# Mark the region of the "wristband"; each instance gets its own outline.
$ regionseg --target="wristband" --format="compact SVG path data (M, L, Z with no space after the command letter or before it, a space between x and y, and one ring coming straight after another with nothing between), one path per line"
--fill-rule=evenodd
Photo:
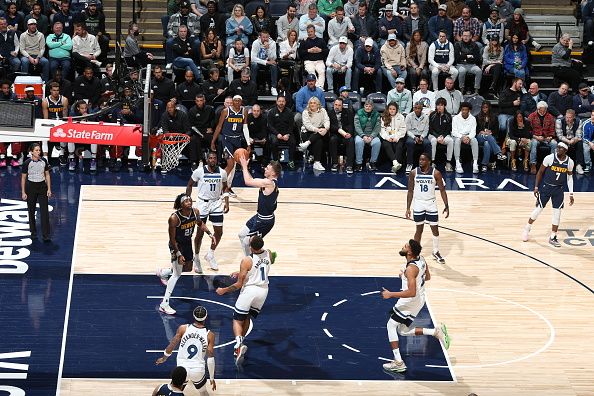
M178 258L182 256L182 253L178 250L176 253L176 257Z
M165 357L169 357L173 354L171 353L167 353L165 349L163 353Z

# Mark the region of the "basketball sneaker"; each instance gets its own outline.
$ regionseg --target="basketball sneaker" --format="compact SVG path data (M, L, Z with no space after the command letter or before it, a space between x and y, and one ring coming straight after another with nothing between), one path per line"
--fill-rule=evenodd
M161 268L157 268L156 273L156 274L163 286L167 286L167 284L169 277L163 275L162 270Z
M549 244L557 248L561 247L561 245L558 240L556 235L553 238L549 238Z
M402 372L406 371L407 367L403 361L397 361L395 360L388 363L383 364L383 368L388 371L395 372Z
M439 263L441 264L445 264L445 260L441 255L439 252L436 252L432 254L433 258Z
M228 191L229 197L234 198L238 197L237 196L237 195L230 187Z
M525 226L523 233L522 234L522 239L525 243L526 242L529 240L529 228L528 230Z
M159 306L159 311L168 315L175 315L176 313L176 311L172 308L171 308L169 304L164 302L160 302L162 303Z
M205 260L208 261L210 268L215 271L218 271L218 264L215 258L214 254L209 251L204 257Z
M439 328L436 328L435 331L434 337L438 339L438 340L442 342L446 350L449 349L450 344L451 340L449 334L448 336L447 328L445 324L441 323Z
M240 345L242 346L234 351L235 361L238 366L243 360L248 349L249 348L245 345Z
M193 268L195 273L199 274L203 274L203 271L199 257L195 256L197 257L193 260Z
M278 255L276 251L271 251L271 263L274 264Z

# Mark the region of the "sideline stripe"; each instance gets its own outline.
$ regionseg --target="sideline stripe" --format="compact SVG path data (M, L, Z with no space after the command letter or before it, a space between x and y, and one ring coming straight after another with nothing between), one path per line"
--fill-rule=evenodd
M81 185L79 193L79 199L77 211L77 216L75 233L70 271L70 275L68 291L65 312L63 333L60 357L58 375L56 389L56 395L58 396L60 392L64 361L69 319L72 291L74 271L74 261L77 256L76 254L79 231L81 208L82 198L85 185Z

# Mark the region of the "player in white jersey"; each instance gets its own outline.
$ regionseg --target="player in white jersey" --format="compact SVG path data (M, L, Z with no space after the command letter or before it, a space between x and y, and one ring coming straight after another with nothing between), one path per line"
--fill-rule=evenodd
M251 322L250 316L254 319L257 317L261 310L268 294L268 275L270 267L274 263L274 258L270 250L263 249L264 243L263 238L255 234L250 241L250 246L251 254L243 258L240 265L240 271L231 275L231 277L237 277L237 281L233 284L227 287L216 289L217 294L221 295L241 289L234 308L233 323L233 330L236 341L234 348L234 354L238 364L247 351L247 346L243 345L243 341Z
M194 170L187 185L186 194L191 197L193 185L197 182L197 198L195 201L195 207L199 209L201 221L205 223L209 217L213 225L215 238L211 240L210 249L204 257L208 262L211 268L216 271L218 270L218 265L214 255L214 251L221 239L223 232L223 221L224 213L228 213L229 209L229 198L227 180L227 172L218 166L218 160L216 152L209 152L207 159L207 165ZM203 272L200 261L199 253L204 233L201 229L198 229L194 242L194 246L195 250L193 263L195 272L200 274Z
M422 249L420 244L412 238L399 252L400 256L405 256L407 261L404 269L400 274L402 285L400 292L392 292L384 288L381 294L384 299L395 298L399 299L389 312L390 318L387 324L388 336L393 353L394 361L382 365L385 370L393 372L402 372L406 370L406 366L400 354L399 348L398 335L405 336L414 336L428 335L436 337L448 349L451 342L445 325L441 324L440 328L418 328L411 327L416 317L425 304L425 284L431 277L428 267L424 259L420 254Z
M432 255L434 259L442 264L446 261L441 255L439 251L439 240L438 211L436 201L435 190L436 186L438 187L445 205L443 212L448 219L449 215L449 207L447 194L441 173L435 167L431 166L431 161L428 154L424 153L419 156L419 166L409 174L406 217L407 219L411 219L411 202L413 209L413 218L416 224L416 231L414 236L414 240L420 243L425 223L429 223L433 236L433 250Z
M205 385L207 380L205 370L205 358L208 356L206 363L208 370L212 391L216 390L216 382L214 378L215 370L214 348L215 338L215 334L206 328L204 323L208 314L206 308L202 306L197 306L193 311L194 323L181 325L165 350L163 356L157 359L155 363L158 365L164 363L172 354L174 349L179 345L177 357L177 365L185 368L187 372L187 378L192 381L196 389L200 390ZM183 391L187 383L187 380L182 389Z

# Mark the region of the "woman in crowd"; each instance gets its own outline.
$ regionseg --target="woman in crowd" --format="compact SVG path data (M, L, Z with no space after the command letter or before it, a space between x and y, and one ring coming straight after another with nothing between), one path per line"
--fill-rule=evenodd
M393 102L388 105L387 109L382 115L380 136L381 140L381 146L387 156L392 163L392 172L396 174L402 166L403 160L403 154L406 132L405 118L399 111L398 104Z
M226 20L226 33L227 37L226 41L226 45L234 44L238 38L242 41L244 45L248 45L249 37L253 31L253 26L249 18L245 16L245 12L244 7L240 4L236 4L233 9L233 12L231 17Z
M498 131L498 117L492 113L490 102L484 100L479 113L476 117L477 125L476 136L478 144L483 147L483 157L481 165L482 172L486 172L492 155L496 155L498 160L504 160L507 158L502 153L500 148L495 139L492 133ZM491 168L495 170L495 163L491 164Z
M516 157L516 152L518 148L523 150L523 165L524 171L529 171L529 165L530 145L532 137L532 127L529 121L525 118L519 109L509 124L509 132L505 143L510 151L512 172L517 170Z
M503 51L499 42L499 37L496 35L492 35L487 46L484 47L483 52L483 74L492 76L492 81L488 91L498 100L498 93L501 88L501 75L503 68Z
M406 47L406 58L408 69L408 73L409 79L412 89L416 91L420 79L429 79L429 76L427 66L427 60L428 46L426 42L422 41L420 30L416 30L412 33L411 40Z
M209 70L215 67L219 69L223 69L224 63L222 58L223 54L223 45L221 41L217 35L215 29L209 28L205 37L200 46L201 58L201 66Z
M513 34L511 37L511 41L505 48L503 55L503 64L505 73L525 80L528 74L528 70L527 66L528 58L526 47L521 42L517 34Z
M320 171L325 171L325 169L321 163L321 159L324 142L324 138L329 130L330 126L330 120L326 111L322 106L320 100L316 97L311 97L308 102L307 108L303 112L302 116L303 126L302 125L303 136L307 139L299 145L299 150L303 152L310 148L314 158L313 169Z

